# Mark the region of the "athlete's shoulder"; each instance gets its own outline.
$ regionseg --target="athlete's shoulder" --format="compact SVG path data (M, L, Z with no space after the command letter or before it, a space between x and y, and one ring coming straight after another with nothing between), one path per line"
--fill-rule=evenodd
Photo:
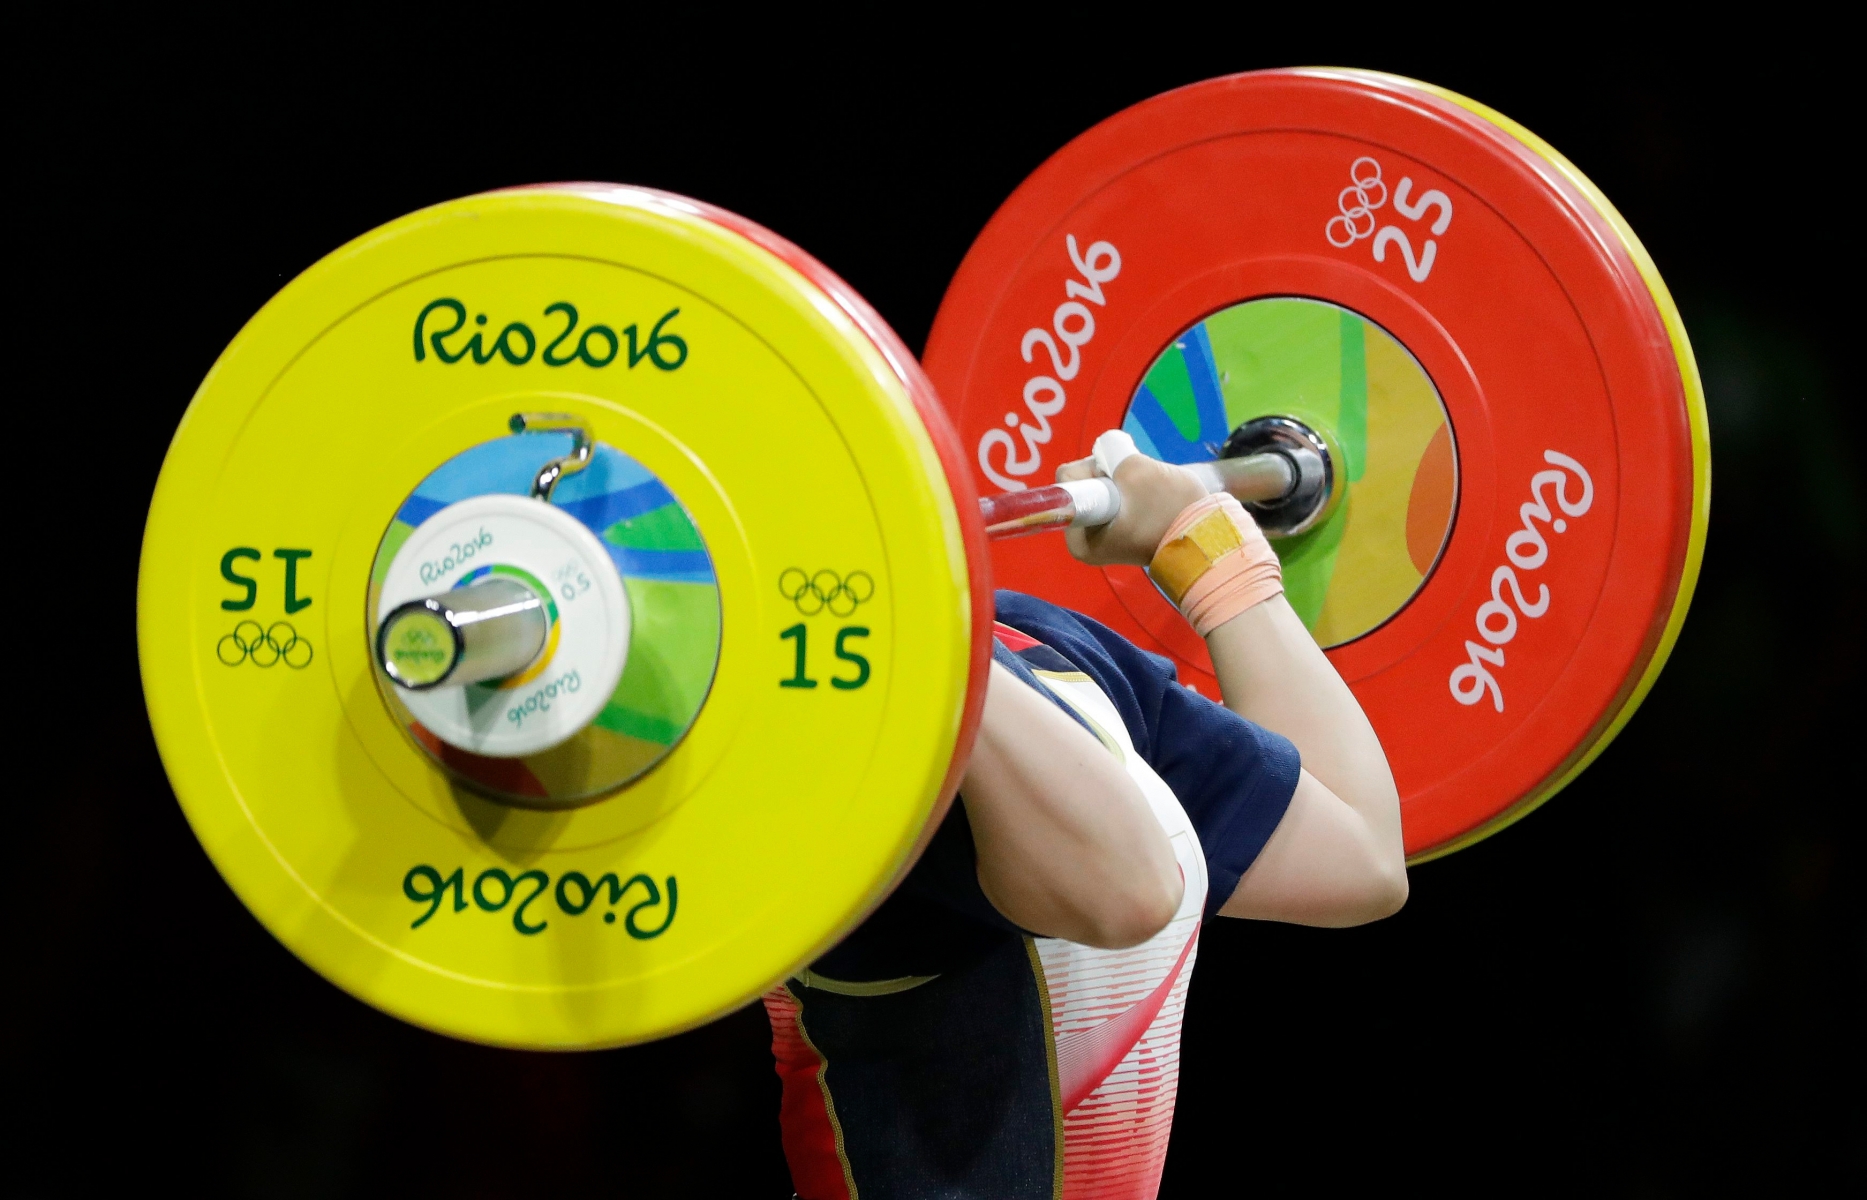
M1082 630L1091 619L1075 611L1025 593L1001 588L993 593L998 620L1034 636L1036 629Z
M1063 658L1090 679L1114 705L1141 757L1169 788L1192 821L1208 864L1207 914L1212 916L1231 894L1284 815L1300 774L1300 757L1293 743L1180 684L1169 659L1143 650L1093 618L1028 595L1001 589L995 594L999 622ZM1000 645L1038 672L1046 668L1032 661L1038 651L1013 645L1001 636Z

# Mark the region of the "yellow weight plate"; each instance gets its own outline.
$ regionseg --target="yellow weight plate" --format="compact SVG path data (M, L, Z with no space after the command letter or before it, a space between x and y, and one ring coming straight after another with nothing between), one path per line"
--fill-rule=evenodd
M497 193L440 205L394 222L333 253L286 287L237 336L200 387L166 458L146 529L139 585L139 652L152 725L179 800L217 867L270 931L320 973L371 1004L435 1030L492 1044L566 1048L627 1044L690 1027L741 1005L832 943L880 899L948 798L952 762L966 750L982 672L978 538L943 471L942 433L922 420L912 369L851 304L756 238L675 197L581 185ZM520 411L570 412L667 487L703 541L718 590L718 668L696 720L652 769L615 794L573 810L542 811L496 803L453 781L403 731L377 691L368 639L371 569L404 504L442 464L503 436L509 416ZM863 582L821 605L785 586L798 575Z

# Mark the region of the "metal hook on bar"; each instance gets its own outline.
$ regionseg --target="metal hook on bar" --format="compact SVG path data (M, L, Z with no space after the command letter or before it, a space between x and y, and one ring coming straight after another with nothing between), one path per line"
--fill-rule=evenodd
M564 413L517 413L510 418L509 426L513 433L570 433L573 439L571 454L554 459L543 467L534 478L530 493L533 498L549 502L557 485L565 477L582 471L589 464L594 444L593 432L587 420L580 416Z

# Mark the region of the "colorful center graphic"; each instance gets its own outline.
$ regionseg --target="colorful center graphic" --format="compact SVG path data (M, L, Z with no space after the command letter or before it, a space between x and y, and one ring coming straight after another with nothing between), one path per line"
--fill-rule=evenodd
M659 478L624 453L599 442L586 469L560 482L550 502L585 525L604 543L629 595L634 621L627 666L607 705L587 729L548 751L518 759L482 757L442 743L404 713L410 732L442 765L469 785L500 798L554 807L595 800L646 772L671 751L697 718L712 684L720 651L721 623L719 593L711 559L693 520ZM526 495L540 466L571 451L570 434L512 435L476 446L445 462L420 483L398 511L379 546L372 573L368 612L376 612L383 578L400 547L419 524L449 504L484 494ZM505 564L489 564L468 572L449 586L461 586L488 574L509 574L546 597L551 630L538 663L519 675L475 686L491 690L517 687L547 667L560 635L556 601L547 585L532 574Z
M1211 460L1234 428L1259 416L1289 416L1322 432L1341 448L1336 484L1347 488L1343 503L1329 519L1300 535L1273 543L1281 559L1288 599L1322 646L1337 646L1371 632L1404 607L1430 574L1451 529L1457 498L1456 448L1439 393L1417 360L1385 330L1348 309L1307 298L1270 298L1244 302L1213 314L1176 337L1151 365L1129 406L1123 426L1145 453L1172 463Z

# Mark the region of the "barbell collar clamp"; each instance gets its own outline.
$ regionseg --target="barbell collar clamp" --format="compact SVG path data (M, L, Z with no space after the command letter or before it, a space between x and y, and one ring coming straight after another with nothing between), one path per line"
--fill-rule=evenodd
M510 418L509 427L514 434L539 433L570 433L573 440L571 453L553 460L545 465L534 478L529 492L533 498L549 502L557 486L566 476L580 472L589 464L594 444L594 437L589 421L575 414L559 413L516 413Z
M529 587L513 579L495 576L431 597L410 601L392 610L379 627L376 650L380 667L398 686L413 691L475 684L511 676L534 662L545 647L550 623L543 600Z

